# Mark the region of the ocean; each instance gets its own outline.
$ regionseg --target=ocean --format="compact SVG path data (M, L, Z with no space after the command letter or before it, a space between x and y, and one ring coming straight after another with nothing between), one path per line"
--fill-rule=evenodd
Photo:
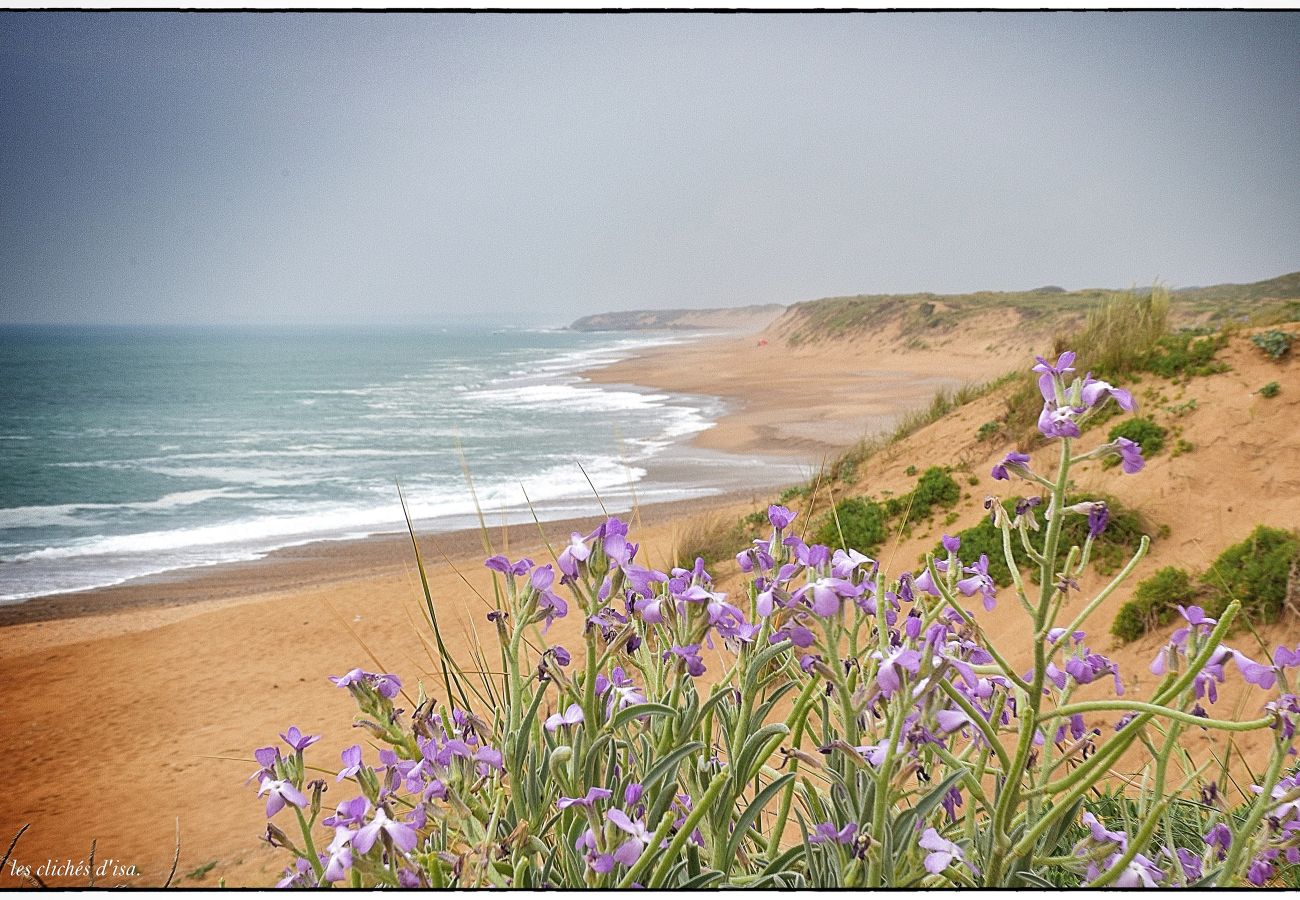
M528 501L543 520L600 513L600 501L615 507L704 496L732 489L790 483L807 474L791 461L735 457L692 448L685 442L724 412L718 399L588 383L578 372L626 357L641 348L690 339L689 334L583 333L562 330L316 331L10 327L0 334L0 603L97 587L182 568L259 558L272 550L316 540L353 538L405 529L396 487L399 480L418 528L443 531L475 525L474 501L463 470L467 467L480 504L491 525L530 519Z

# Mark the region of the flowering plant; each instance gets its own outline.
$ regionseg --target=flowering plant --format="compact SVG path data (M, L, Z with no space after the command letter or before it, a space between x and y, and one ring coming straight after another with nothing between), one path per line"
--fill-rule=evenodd
M1261 662L1223 643L1240 605L1232 602L1217 620L1192 606L1150 667L1160 680L1145 699L1127 695L1116 663L1089 646L1085 625L1101 604L1121 587L1148 548L1145 538L1125 567L1092 597L1081 598L1077 582L1109 517L1104 503L1064 501L1072 469L1115 455L1128 475L1144 468L1140 445L1123 438L1081 452L1075 449L1090 416L1107 402L1132 410L1130 393L1090 376L1075 378L1073 353L1037 362L1043 406L1038 428L1058 449L1052 474L1040 474L1029 455L1012 451L992 469L993 478L1036 489L1009 509L996 497L987 502L1014 583L999 593L986 556L967 560L956 537L915 571L893 574L862 553L806 544L791 530L797 514L779 505L769 508L770 534L735 556L747 582L739 595L722 593L702 562L665 572L642 566L625 523L613 517L589 534L575 534L549 564L493 556L500 674L490 676L482 647L477 681L445 651L426 584L427 611L443 654L439 682L407 695L398 676L354 670L331 680L354 696L373 757L359 744L344 750L334 780L345 797L325 804L325 779L308 780L305 752L317 738L289 728L283 743L256 750L258 794L266 797L267 839L294 857L280 885L586 887L1164 886L1262 884L1300 857L1300 787L1291 757L1300 705L1287 680L1300 652L1283 647ZM1270 761L1246 802L1230 810L1217 780L1182 747L1188 729L1272 730ZM1094 803L1093 787L1131 752L1141 756L1140 792L1129 801L1135 815L1118 820ZM1008 608L1032 623L1032 663L1017 668L984 625L988 612ZM1207 712L1228 677L1240 677L1264 691L1259 717L1241 722ZM581 650L546 642L548 626L575 613L583 618ZM1062 524L1070 516L1086 516L1089 531L1081 546L1064 546ZM287 808L298 826L292 838L280 825ZM1022 581L1021 566L1038 569L1037 586Z

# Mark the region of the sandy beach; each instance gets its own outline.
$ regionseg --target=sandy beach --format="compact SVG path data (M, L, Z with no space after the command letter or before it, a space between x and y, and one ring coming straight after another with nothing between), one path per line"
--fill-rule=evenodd
M290 724L324 736L312 756L325 769L359 736L348 730L352 701L325 679L358 665L401 674L411 692L436 671L430 632L422 620L421 592L409 538L391 534L361 541L317 543L278 552L259 562L192 570L109 588L0 607L0 727L8 737L9 789L0 796L0 823L9 834L30 823L13 855L22 865L87 859L93 840L96 857L136 868L112 883L158 885L168 877L179 826L180 852L176 878L184 886L264 885L278 878L281 857L259 840L267 822L248 777L253 748L269 744ZM800 456L810 464L927 400L938 387L995 377L1004 363L1027 358L952 347L905 352L888 340L790 349L748 334L656 349L587 375L594 380L722 396L732 411L695 442L708 449ZM1272 464L1255 443L1261 434L1296 435L1282 423L1294 401L1243 407L1240 401L1258 379L1255 360L1240 352L1229 358L1244 372L1198 382L1199 416L1210 416L1236 440L1160 465L1122 487L1158 520L1180 524L1141 567L1142 576L1170 559L1196 562L1262 520L1294 528L1295 471ZM975 402L871 461L863 476L873 492L907 490L911 463L946 458L974 477L953 531L979 520L979 498L998 489L987 475L988 461L1000 448L972 441L979 424L996 414L996 399ZM420 537L444 631L458 659L478 636L487 637L490 584L480 535L472 531ZM650 565L667 566L685 518L704 510L735 518L772 498L769 490L636 509L633 530ZM537 526L493 530L494 551L546 557ZM888 569L911 565L935 540L929 529L891 543L882 560ZM1159 640L1153 636L1114 652L1139 685ZM545 523L540 530L553 545L600 520L596 509L583 520ZM989 631L1003 647L1028 647L1021 625L990 616ZM1262 477L1276 489L1252 506L1223 500ZM1236 480L1197 490L1203 468L1224 470L1235 461L1243 467ZM580 642L580 623L559 621L550 636L573 647ZM717 566L723 587L735 585L734 563ZM1096 473L1097 484L1116 491L1114 476ZM1225 691L1227 709L1242 696L1232 685ZM1098 618L1107 621L1120 598L1112 598ZM0 886L19 886L6 871ZM1284 377L1295 386L1295 364Z

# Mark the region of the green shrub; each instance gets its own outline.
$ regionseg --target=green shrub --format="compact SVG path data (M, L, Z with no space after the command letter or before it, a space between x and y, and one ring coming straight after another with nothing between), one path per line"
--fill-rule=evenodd
M952 507L961 499L961 486L941 467L935 466L927 469L920 477L915 488L907 493L887 500L885 506L886 513L890 519L907 514L909 521L915 522L930 518L935 506Z
M868 554L875 554L888 537L887 517L881 504L866 498L848 498L837 503L833 512L822 517L813 539L814 543L824 544L832 548L852 548Z
M910 477L915 476L917 471L915 465L908 465L904 471L904 474Z
M976 434L977 440L982 441L992 440L993 438L997 437L1001 430L1001 423L996 420L991 420L986 422L979 427Z
M1136 417L1125 420L1110 429L1107 440L1114 441L1121 436L1139 444L1144 457L1149 459L1163 448L1167 429L1146 418Z
M1292 341L1292 334L1274 329L1253 335L1251 341L1273 360L1279 360L1289 353Z
M1187 571L1171 566L1161 569L1137 585L1133 598L1121 607L1111 628L1111 634L1124 642L1136 640L1151 630L1172 621L1178 605L1187 606L1195 601L1197 592Z
M1272 398L1277 396L1280 391L1280 386L1278 382L1270 382L1259 389L1258 393L1265 398Z
M1245 540L1226 549L1200 579L1208 595L1204 606L1210 615L1218 616L1233 598L1240 599L1244 613L1254 621L1268 623L1276 620L1283 610L1293 566L1300 551L1300 538L1293 532L1261 525Z
M1137 370L1148 371L1166 378L1181 376L1204 376L1227 370L1226 364L1215 361L1215 354L1226 345L1227 337L1222 334L1200 336L1190 331L1180 331L1160 338L1152 349L1142 355L1135 366Z

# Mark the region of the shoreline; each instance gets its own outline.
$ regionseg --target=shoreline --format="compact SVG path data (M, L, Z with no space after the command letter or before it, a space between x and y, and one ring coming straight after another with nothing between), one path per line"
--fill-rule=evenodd
M274 550L257 559L214 563L132 578L120 584L44 595L0 605L0 629L88 618L110 618L118 613L194 607L214 608L229 602L396 574L414 561L409 533L387 532L359 538L321 539ZM682 516L761 501L761 497L777 488L762 486L750 492L734 490L697 498L663 501L630 508L610 507L610 515L634 519L646 525L659 525ZM539 523L552 540L571 531L590 532L607 518L593 499L595 514L487 527L494 548L537 544ZM483 554L482 533L477 527L440 531L416 528L416 535L426 560L465 560Z

